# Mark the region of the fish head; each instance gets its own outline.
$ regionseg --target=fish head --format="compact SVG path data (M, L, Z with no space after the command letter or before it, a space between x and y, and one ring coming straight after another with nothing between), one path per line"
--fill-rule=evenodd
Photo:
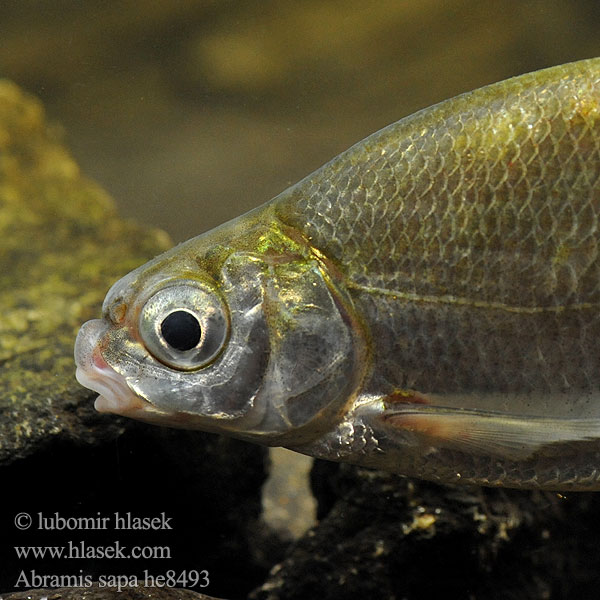
M253 235L245 241L232 234L225 242L220 234L200 236L177 247L132 272L113 285L104 301L102 318L89 321L81 327L75 344L76 376L81 384L99 393L95 409L158 424L216 432L273 445L298 444L322 435L332 415L342 414L364 367L363 337L347 296L336 286L321 260L290 241L286 248L280 232L276 243L267 241L275 235L269 230L261 236Z

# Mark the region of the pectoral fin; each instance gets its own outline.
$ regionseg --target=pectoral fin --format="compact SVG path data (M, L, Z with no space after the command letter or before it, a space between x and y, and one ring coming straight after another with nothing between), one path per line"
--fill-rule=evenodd
M600 419L574 419L536 416L514 415L471 409L450 408L419 404L403 406L386 410L382 418L386 425L395 429L415 436L419 443L427 444L432 447L444 447L481 455L490 455L513 460L524 460L536 453L551 454L564 448L563 444L596 440L600 441Z

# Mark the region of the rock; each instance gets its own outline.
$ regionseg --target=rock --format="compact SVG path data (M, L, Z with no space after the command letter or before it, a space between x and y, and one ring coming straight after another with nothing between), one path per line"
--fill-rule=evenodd
M592 493L553 494L541 492L468 487L447 487L354 467L317 461L313 475L314 486L320 505L320 523L290 550L284 561L273 568L265 584L250 595L252 600L291 600L317 597L323 600L342 598L346 600L369 598L418 600L431 598L510 599L539 599L575 597L595 597L600 560L595 549L599 531L597 518L600 496Z
M112 588L102 589L97 587L89 588L75 588L31 590L0 596L0 600L143 600L147 598L154 600L220 600L213 597L187 590L164 588L146 588L141 590L128 588L124 589Z
M111 201L99 186L85 178L60 142L60 129L46 125L41 104L5 80L0 83L0 474L5 518L0 526L0 590L21 589L31 572L41 575L84 575L96 579L105 574L138 576L147 570L151 575L208 570L211 594L240 597L263 580L265 570L254 562L251 546L261 509L260 487L265 477L263 449L203 433L169 430L97 414L93 409L94 394L79 386L74 378L73 341L81 323L100 314L101 302L112 282L170 245L166 234L120 220ZM14 546L60 547L71 557L60 561L49 556L19 557ZM146 518L169 524L146 530L118 527L118 518L132 520ZM153 558L135 559L129 554L134 546L144 548Z
M110 199L97 185L81 176L77 166L58 140L58 129L46 126L41 104L5 80L0 85L0 307L0 412L0 465L28 456L54 437L87 443L110 434L114 436L121 425L98 417L92 410L88 394L73 378L73 341L79 326L84 320L97 315L106 290L116 278L169 246L168 236L157 230L149 231L119 220ZM88 423L84 431L80 426L82 418Z

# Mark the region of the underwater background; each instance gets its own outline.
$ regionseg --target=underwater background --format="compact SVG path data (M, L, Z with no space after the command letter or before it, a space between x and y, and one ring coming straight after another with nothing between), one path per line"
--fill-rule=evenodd
M65 140L85 174L97 180L114 197L124 215L166 230L176 242L187 239L264 202L368 134L419 109L455 95L517 74L600 54L600 5L593 0L527 0L522 2L405 0L182 0L178 2L66 0L47 2L27 0L0 3L0 73L41 98L51 119L64 126Z

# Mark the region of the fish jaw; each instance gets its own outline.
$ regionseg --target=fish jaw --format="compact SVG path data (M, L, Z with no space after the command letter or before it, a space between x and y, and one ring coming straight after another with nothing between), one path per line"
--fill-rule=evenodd
M134 392L128 384L126 378L111 367L103 358L101 352L101 346L103 338L110 330L111 324L103 319L95 319L84 323L77 336L75 344L76 379L83 386L99 394L95 401L94 408L100 413L118 415L152 424L178 428L196 429L195 424L188 414L181 412L168 412L158 408ZM198 429L207 429L202 424Z
M135 394L129 387L125 378L108 365L102 356L100 349L100 342L110 327L109 323L102 319L95 319L85 323L81 328L77 336L75 346L76 378L81 385L98 393L99 395L95 402L95 409L101 413L111 413L126 416L131 416L146 407L149 403Z

